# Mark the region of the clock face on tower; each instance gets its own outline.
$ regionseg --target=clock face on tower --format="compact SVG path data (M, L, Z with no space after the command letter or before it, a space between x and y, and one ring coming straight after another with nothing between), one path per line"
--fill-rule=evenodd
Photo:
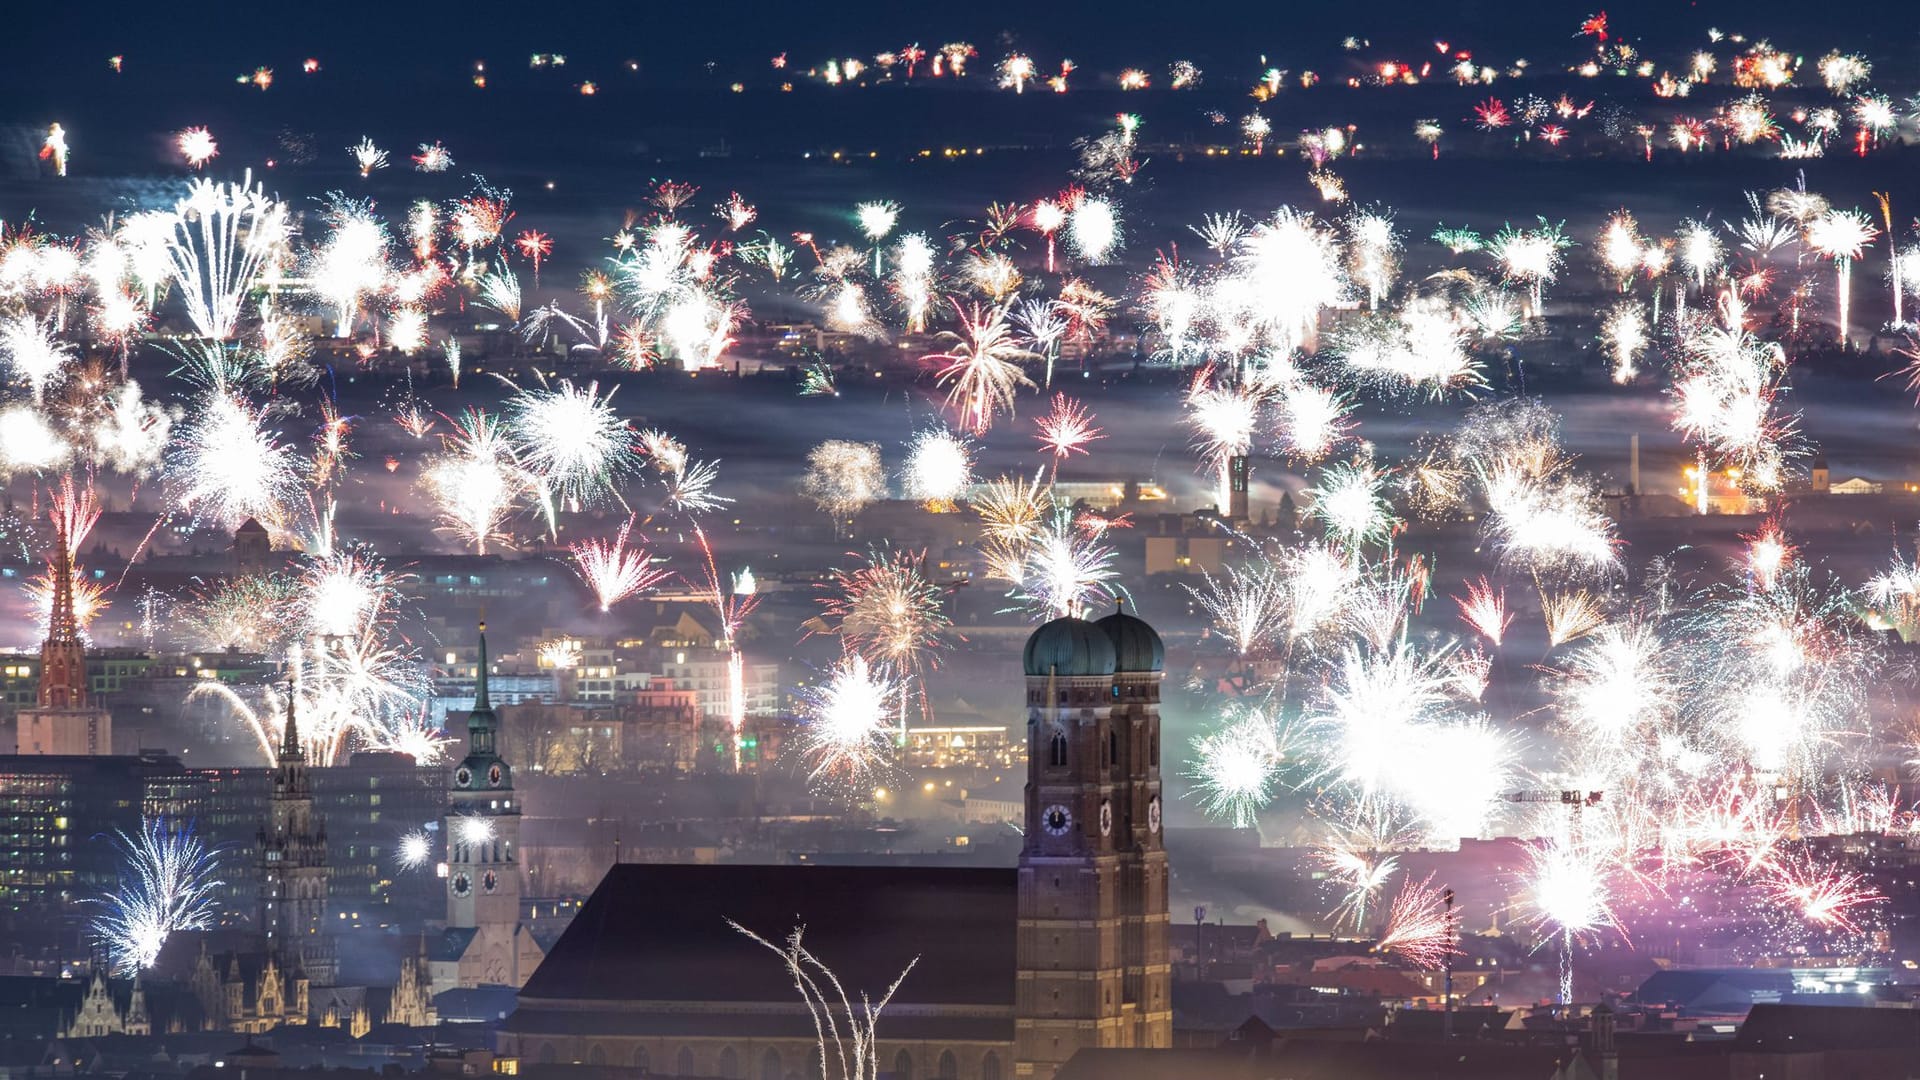
M488 781L490 786L497 787L501 785L503 778L503 770L501 765L496 762L490 766L488 773Z
M1162 813L1160 799L1157 795L1150 799L1148 810L1148 821L1150 833L1159 833Z
M460 872L453 875L450 881L450 887L454 895L463 898L471 894L472 886L471 877L466 872Z
M1113 814L1110 800L1102 800L1099 811L1099 824L1102 837L1111 835L1113 823Z
M1070 811L1063 805L1055 804L1047 807L1042 813L1042 824L1047 833L1056 837L1065 835L1071 827L1072 819Z
M473 777L470 769L463 765L457 769L454 778L456 786L462 788L467 788L471 786Z
M482 880L482 886L485 893L490 894L494 893L497 889L499 882L497 875L494 871L490 870L484 872Z

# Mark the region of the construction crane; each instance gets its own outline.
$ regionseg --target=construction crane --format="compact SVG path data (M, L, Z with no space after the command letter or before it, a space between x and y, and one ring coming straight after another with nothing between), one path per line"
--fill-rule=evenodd
M1603 800L1604 791L1556 790L1524 790L1507 794L1504 800L1515 803L1560 803L1576 808L1597 805Z
M1535 789L1512 792L1504 796L1506 801L1514 803L1559 803L1568 807L1570 816L1570 835L1577 839L1580 833L1581 812L1584 808L1597 805L1603 800L1604 791L1558 790Z

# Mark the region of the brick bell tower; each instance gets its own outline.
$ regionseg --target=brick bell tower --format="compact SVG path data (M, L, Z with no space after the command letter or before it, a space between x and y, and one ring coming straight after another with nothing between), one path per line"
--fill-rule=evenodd
M1170 967L1167 956L1168 878L1161 829L1159 686L1165 664L1161 639L1144 621L1119 611L1095 623L1073 618L1056 619L1034 631L1024 650L1028 729L1027 830L1019 863L1015 1075L1048 1080L1080 1047L1168 1047L1171 1043Z

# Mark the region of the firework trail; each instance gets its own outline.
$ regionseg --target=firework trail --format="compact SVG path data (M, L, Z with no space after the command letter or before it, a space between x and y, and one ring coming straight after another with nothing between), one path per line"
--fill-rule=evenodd
M1595 845L1561 836L1527 845L1528 864L1524 876L1527 886L1526 904L1533 923L1559 941L1561 967L1559 1003L1572 1004L1573 953L1576 944L1611 930L1626 935L1613 910L1612 866L1616 863L1615 853Z
M1879 234L1867 215L1857 210L1828 209L1805 223L1803 240L1812 251L1835 264L1836 292L1839 343L1845 347L1849 342L1850 281L1852 265Z
M916 956L875 1002L862 991L857 1011L837 976L802 945L803 928L796 928L787 938L784 946L777 946L729 919L728 926L781 957L814 1022L818 1043L818 1067L821 1075L832 1075L854 1080L879 1080L881 1068L876 1029L882 1012L917 962Z

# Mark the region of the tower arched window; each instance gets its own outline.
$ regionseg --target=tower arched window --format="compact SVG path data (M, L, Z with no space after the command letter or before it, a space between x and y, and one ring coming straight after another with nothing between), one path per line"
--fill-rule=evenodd
M982 1061L980 1073L980 1080L1002 1080L1001 1062L996 1052L988 1051Z
M782 1080L783 1074L781 1057L777 1049L767 1048L762 1055L760 1071L760 1080Z
M690 1047L683 1046L676 1057L675 1074L679 1076L695 1076L694 1054Z
M1110 729L1108 733L1108 762L1110 766L1118 763L1119 753L1119 743L1117 730Z
M724 1080L740 1080L738 1056L734 1048L730 1046L723 1049L718 1059L717 1066L717 1073Z
M942 1052L938 1063L937 1080L958 1080L958 1064L956 1056L950 1049Z
M893 1073L896 1080L913 1080L914 1063L911 1053L905 1049L901 1049L896 1054L894 1060Z
M1065 733L1056 731L1052 736L1049 749L1049 765L1055 767L1063 767L1067 766L1068 748L1067 739Z

